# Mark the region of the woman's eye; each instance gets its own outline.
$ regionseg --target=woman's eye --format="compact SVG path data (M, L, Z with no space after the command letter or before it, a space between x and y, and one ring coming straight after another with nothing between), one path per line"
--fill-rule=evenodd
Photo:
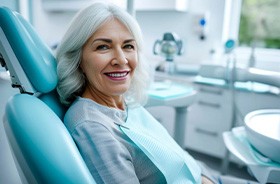
M105 45L100 45L96 47L96 50L105 50L109 49L109 46Z
M135 48L134 45L128 44L124 46L124 49L128 49L131 50L132 49L133 50Z

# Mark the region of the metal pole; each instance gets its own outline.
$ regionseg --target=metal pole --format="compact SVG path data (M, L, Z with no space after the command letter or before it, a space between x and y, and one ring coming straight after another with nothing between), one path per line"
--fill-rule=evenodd
M176 107L175 110L176 114L175 119L175 133L174 138L177 143L183 148L185 139L185 135L186 131L185 132L187 120L187 107Z
M133 0L127 0L127 12L134 17L135 17L135 7L134 4L135 6L135 1Z

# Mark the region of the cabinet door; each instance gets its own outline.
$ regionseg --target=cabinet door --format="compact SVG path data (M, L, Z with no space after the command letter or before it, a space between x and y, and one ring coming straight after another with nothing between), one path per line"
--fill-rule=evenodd
M188 0L135 0L135 9L138 11L160 11L164 10L173 11L187 11L188 4Z
M72 1L66 0L42 0L42 3L44 10L51 12L64 12L71 11L76 12L83 8L90 5L94 2L98 2L100 0L70 0ZM125 0L102 0L105 2L113 3L119 6L124 9L126 9L127 3L127 1Z
M232 101L231 96L229 91L225 89L211 86L202 85L198 85L198 99L196 103L189 108L188 115L187 124L186 137L185 141L186 147L209 155L222 158L224 156L226 149L222 137L222 133L230 129L232 116L232 107L231 103Z

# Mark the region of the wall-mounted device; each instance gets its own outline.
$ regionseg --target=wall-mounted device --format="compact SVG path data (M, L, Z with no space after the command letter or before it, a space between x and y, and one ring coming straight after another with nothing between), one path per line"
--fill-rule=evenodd
M175 56L177 55L181 55L182 53L182 49L183 43L180 39L176 33L172 33L168 32L169 33L164 33L163 38L162 40L156 40L154 44L153 51L154 54L156 55L160 55L164 57L166 61L173 61Z
M209 12L204 12L206 13L197 13L193 15L193 28L195 33L198 34L200 40L205 40L206 38L209 26Z
M183 51L183 43L176 33L166 32L168 33L164 33L163 38L162 40L156 40L154 44L153 51L153 52L155 55L159 55L165 58L165 61L167 61L164 71L166 71L169 73L173 73L175 69L175 66L173 62L175 56L177 55L181 55Z
M225 42L224 46L225 50L225 53L231 53L234 49L236 46L236 44L234 40L233 39L229 39Z

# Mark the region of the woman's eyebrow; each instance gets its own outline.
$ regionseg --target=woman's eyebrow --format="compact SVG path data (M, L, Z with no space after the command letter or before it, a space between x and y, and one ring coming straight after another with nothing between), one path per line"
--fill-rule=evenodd
M114 42L110 39L104 38L98 38L94 40L93 40L91 44L91 45L96 42L100 41L108 43L112 43ZM128 39L123 42L124 44L132 42L135 42L135 39Z
M135 39L127 39L129 40L126 40L122 43L126 44L125 43L135 42Z
M101 41L109 43L112 43L112 40L111 39L103 38L98 38L92 41L92 45L94 42Z

